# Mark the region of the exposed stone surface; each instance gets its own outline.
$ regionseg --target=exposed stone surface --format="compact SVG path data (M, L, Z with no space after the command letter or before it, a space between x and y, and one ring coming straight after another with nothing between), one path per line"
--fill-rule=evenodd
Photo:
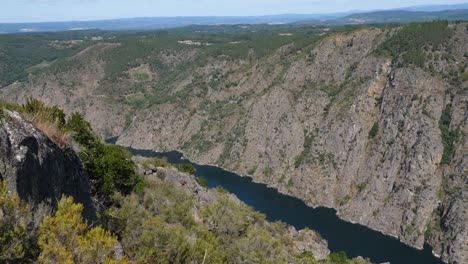
M17 192L20 198L26 201L36 205L42 202L49 202L55 207L63 195L74 197L75 202L84 204L83 216L90 220L95 219L95 213L91 199L89 188L88 177L78 156L70 147L65 146L62 148L53 142L44 134L22 118L19 114L13 112L0 127L0 179L5 181L9 190Z
M310 47L310 51L297 51L291 43L258 60L230 60L223 56L209 58L205 64L178 77L171 85L173 93L189 90L184 100L159 103L131 112L129 106L118 101L118 94L122 94L121 101L133 93L131 80L121 79L109 90L105 83L99 84L103 77L102 63L91 51L99 52L101 45L82 52L80 59L93 62L83 70L73 70L55 75L40 76L24 84L15 84L0 91L7 98L19 102L28 94L52 104L58 104L69 111L82 111L102 136L119 136L118 144L135 148L163 151L179 150L196 162L220 166L243 175L251 175L255 181L264 183L303 200L312 206L334 207L342 219L362 224L398 238L411 246L422 248L426 242L434 246L434 252L450 263L468 263L468 203L467 96L468 79L463 80L462 88L455 88L447 73L455 69L462 69L467 72L468 37L466 24L452 24L453 35L439 50L424 49L430 59L423 68L411 66L397 67L390 59L375 56L375 48L391 34L387 29L367 28L341 34L333 34ZM460 130L452 162L448 165L440 166L443 150L439 121L446 104L451 104L451 130ZM196 53L192 50L180 55L169 52L158 55L166 66L183 63L189 64ZM369 136L372 127L379 125L375 138ZM71 87L71 83L79 83L67 91L59 80ZM141 84L146 89L151 89L150 84ZM73 78L79 71L81 80Z

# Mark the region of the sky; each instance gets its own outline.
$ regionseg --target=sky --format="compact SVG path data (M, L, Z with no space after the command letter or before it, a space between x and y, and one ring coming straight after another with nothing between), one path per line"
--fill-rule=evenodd
M140 17L175 16L239 16L285 14L308 14L341 12L353 10L364 10L387 9L423 5L454 4L467 2L467 0L0 0L0 23L34 22L88 20Z

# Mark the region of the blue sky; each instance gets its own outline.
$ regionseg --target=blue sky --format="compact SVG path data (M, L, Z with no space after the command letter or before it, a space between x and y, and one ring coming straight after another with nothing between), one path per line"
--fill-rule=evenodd
M386 9L418 5L449 4L454 4L467 2L467 0L1 0L0 9L0 22L14 23L19 22L35 22L106 19L117 18L163 16L205 16L252 15L263 15L293 13L325 13L358 10Z

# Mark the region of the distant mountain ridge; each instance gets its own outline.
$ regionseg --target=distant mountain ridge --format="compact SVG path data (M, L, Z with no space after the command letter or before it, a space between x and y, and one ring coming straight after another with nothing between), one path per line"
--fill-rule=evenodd
M367 13L352 14L345 17L323 21L311 20L298 22L295 24L317 24L324 25L322 24L335 25L362 24L394 23L403 23L420 22L438 20L447 20L451 21L458 20L468 20L468 9L449 10L433 12L419 11L395 10L376 11Z
M468 9L468 3L462 3L462 4L442 5L429 5L415 6L403 8L398 9L400 10L413 11L422 11L429 12L444 11L449 10L464 9Z
M260 16L225 16L159 17L127 18L102 20L86 21L46 22L36 23L0 23L0 34L10 33L41 32L52 32L72 30L85 30L90 29L124 31L127 30L147 30L182 27L192 25L217 25L240 24L310 24L326 25L331 24L337 25L352 24L379 23L402 23L428 21L440 19L453 20L464 20L468 19L468 3L463 4L451 5L418 6L387 10L361 11L357 10L345 12L333 13L311 14L287 14Z

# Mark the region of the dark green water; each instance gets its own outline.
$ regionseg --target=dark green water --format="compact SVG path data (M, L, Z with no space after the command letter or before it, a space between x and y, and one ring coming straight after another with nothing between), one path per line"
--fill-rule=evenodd
M444 263L431 254L432 249L427 245L422 251L407 246L396 239L382 234L363 226L346 222L338 218L335 210L326 208L311 208L299 199L279 193L274 189L269 188L265 185L252 182L250 178L241 176L216 167L195 164L183 159L181 154L177 152L159 153L151 151L130 149L133 154L148 157L165 157L170 162L175 164L182 163L191 163L197 168L196 176L202 176L207 179L210 188L220 186L234 194L241 200L258 211L265 214L270 221L282 221L299 229L307 227L320 233L322 237L328 241L328 246L332 252L345 251L349 257L363 256L375 263L389 262L393 264L436 264Z

